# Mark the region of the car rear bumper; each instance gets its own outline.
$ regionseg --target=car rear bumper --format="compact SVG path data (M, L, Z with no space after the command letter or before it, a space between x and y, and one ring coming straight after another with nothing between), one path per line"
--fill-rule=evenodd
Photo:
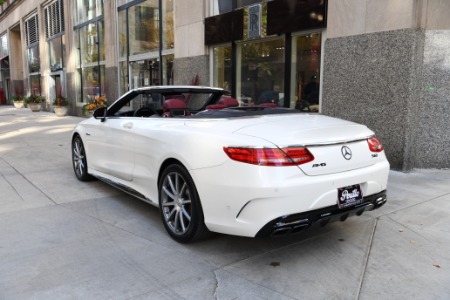
M339 209L337 205L327 207L302 213L281 216L267 223L256 235L257 237L274 236L278 236L300 232L314 226L324 226L332 222L339 221L345 221L348 217L356 215L360 216L366 211L374 210L385 204L387 199L386 194L386 190L382 191L382 192L372 195L363 198L363 202L358 205L344 209Z
M247 164L231 162L227 164L205 169L190 170L199 194L204 214L205 224L211 231L228 234L251 237L258 235L271 234L274 230L272 225L282 221L283 216L305 216L304 219L308 218L308 225L302 227L309 227L316 224L319 218L311 216L316 212L327 213L343 218L349 210L345 209L337 211L338 189L356 184L360 185L365 202L370 202L386 190L389 171L389 163L385 161L363 168L339 173L314 176L307 176L296 167L286 167L280 168L260 167ZM360 212L357 208L354 213L349 212L347 217ZM363 211L374 209L376 205L374 207L366 206ZM289 232L289 228L284 231ZM283 230L279 230L281 235Z

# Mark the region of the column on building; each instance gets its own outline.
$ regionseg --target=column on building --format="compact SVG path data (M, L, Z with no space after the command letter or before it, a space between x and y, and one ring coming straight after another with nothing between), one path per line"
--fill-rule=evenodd
M209 54L204 42L204 34L205 30L204 21L211 1L184 0L175 2L175 42L177 46L175 48L175 59L174 63L175 75L175 84L209 85Z
M45 84L50 105L59 97L68 97L66 83L66 45L65 22L66 17L63 0L55 0L43 7L42 20L41 24L43 24L41 32L42 40L46 42L41 43L42 47L41 66Z

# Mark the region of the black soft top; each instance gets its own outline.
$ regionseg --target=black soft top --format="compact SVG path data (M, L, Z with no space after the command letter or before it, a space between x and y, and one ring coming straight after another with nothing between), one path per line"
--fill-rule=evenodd
M235 107L217 110L209 110L201 111L189 117L192 118L227 118L246 117L266 115L281 114L303 113L300 111L295 109L285 108L277 108L257 106L252 106L250 107Z

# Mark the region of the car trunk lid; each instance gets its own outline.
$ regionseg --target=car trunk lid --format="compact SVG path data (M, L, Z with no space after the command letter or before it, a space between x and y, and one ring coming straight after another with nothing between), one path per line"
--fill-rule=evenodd
M296 146L305 146L314 155L314 160L308 163L299 165L299 167L306 175L321 175L342 172L365 167L375 163L374 157L367 144L367 138L373 135L373 132L365 126L347 121L320 115L296 115L291 116L267 117L265 122L258 122L258 124L250 124L235 131L235 133L256 137L269 141L280 148Z

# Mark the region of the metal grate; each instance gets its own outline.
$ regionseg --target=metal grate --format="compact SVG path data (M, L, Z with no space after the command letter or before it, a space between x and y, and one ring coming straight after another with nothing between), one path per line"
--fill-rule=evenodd
M38 26L38 17L39 16L35 15L25 21L26 34L26 38L27 46L28 46L35 43L39 41Z
M64 32L65 28L64 27L64 2L61 0L57 0L44 8L45 24L45 28L46 38L50 38L59 33Z

